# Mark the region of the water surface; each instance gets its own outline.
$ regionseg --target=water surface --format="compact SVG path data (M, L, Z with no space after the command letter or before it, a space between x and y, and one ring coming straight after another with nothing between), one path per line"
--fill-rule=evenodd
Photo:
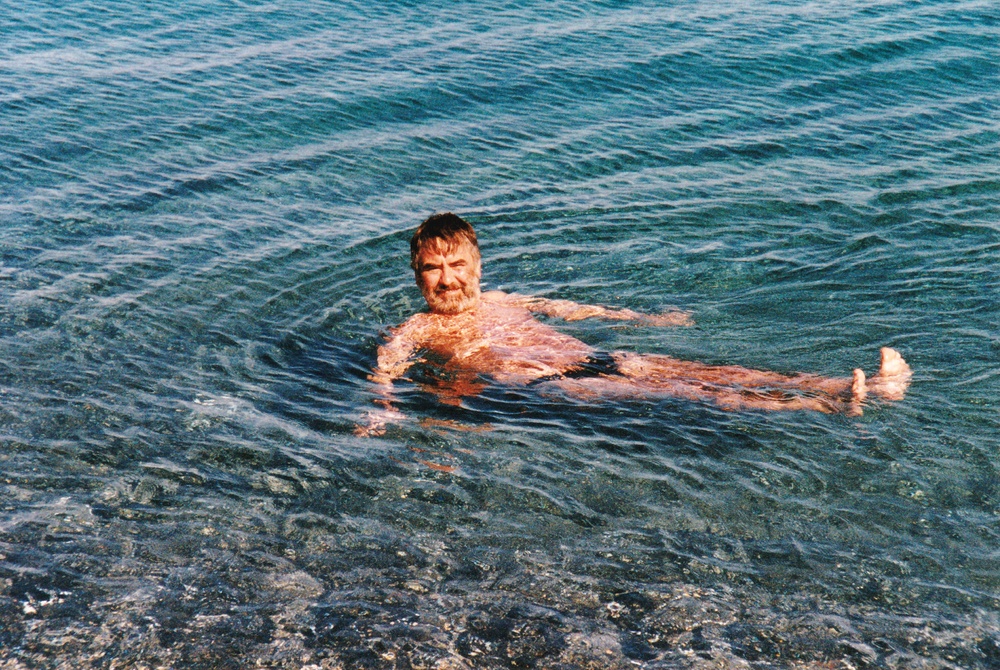
M1000 458L997 447L1000 154L998 8L988 1L791 3L598 2L416 3L176 2L164 7L122 2L32 3L6 12L0 60L0 660L12 667L747 667L1000 668ZM554 325L599 349L653 352L711 362L837 375L876 367L879 346L896 346L917 371L909 396L899 404L873 403L857 418L801 413L734 413L680 399L590 403L495 386L454 406L414 382L399 385L399 407L409 418L376 439L352 434L376 394L366 378L382 331L423 307L408 268L408 234L430 212L457 211L478 226L488 287L656 312L671 305L692 311L694 329L652 329L593 322Z

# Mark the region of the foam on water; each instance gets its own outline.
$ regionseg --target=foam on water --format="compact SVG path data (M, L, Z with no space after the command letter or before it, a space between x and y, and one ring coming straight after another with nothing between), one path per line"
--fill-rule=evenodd
M123 1L28 5L8 12L0 58L0 661L14 666L303 667L746 667L996 667L999 661L1000 462L997 451L1000 140L997 9L992 2L662 3L461 2L312 5L178 2L154 7ZM696 328L665 330L586 322L554 325L600 349L656 352L705 361L837 375L876 367L880 345L900 348L917 373L905 402L870 405L862 417L728 412L681 400L589 403L494 385L456 404L440 402L427 386L448 386L428 368L398 387L399 407L408 418L377 439L357 438L353 429L376 396L366 378L381 331L423 308L406 257L409 232L427 213L455 209L478 226L488 287L654 311L673 305L693 312Z

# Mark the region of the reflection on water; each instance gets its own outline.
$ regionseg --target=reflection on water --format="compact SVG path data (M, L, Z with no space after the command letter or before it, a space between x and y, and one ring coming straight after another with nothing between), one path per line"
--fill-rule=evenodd
M281 1L258 7L92 5L23 9L0 49L0 398L0 667L382 668L626 667L1000 668L999 462L996 450L997 151L995 10L981 3L742 7L544 4L297 8ZM588 402L486 383L478 395L428 393L449 382L428 375L398 386L402 420L380 438L356 438L353 429L376 396L367 379L380 332L422 307L406 258L409 230L434 209L465 213L480 232L488 287L651 311L674 305L693 311L694 329L658 329L583 322L553 325L601 350L649 351L709 362L836 375L877 367L879 346L899 347L917 372L904 403L870 403L862 417L727 412L679 399Z

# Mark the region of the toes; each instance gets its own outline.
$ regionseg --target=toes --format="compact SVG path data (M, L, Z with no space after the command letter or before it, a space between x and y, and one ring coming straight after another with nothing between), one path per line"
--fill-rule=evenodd
M898 401L903 399L910 383L911 373L910 367L896 350L886 347L881 350L881 356L882 362L880 371L869 386L878 395L888 400Z
M899 362L902 358L898 351L889 347L883 347L880 349L881 367L883 369L897 366Z
M897 350L884 346L881 350L881 357L880 376L887 377L906 375L910 373L910 368Z

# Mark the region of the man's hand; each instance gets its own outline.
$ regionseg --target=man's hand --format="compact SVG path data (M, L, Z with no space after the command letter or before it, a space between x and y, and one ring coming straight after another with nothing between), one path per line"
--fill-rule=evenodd
M353 434L358 437L379 437L385 434L385 426L384 422L380 423L374 422L364 424L356 424Z
M603 307L590 305L581 305L567 301L552 301L559 303L565 302L570 304L564 306L559 304L559 309L554 310L564 320L568 322L576 321L591 318L614 318L614 311Z
M669 311L660 314L650 315L640 315L639 322L647 325L663 327L690 326L694 326L694 322L689 312L681 311Z
M382 409L374 410L366 412L364 423L355 425L354 435L361 437L376 437L384 435L386 431L386 425L390 422L398 422L406 417L389 403L384 401L375 401L379 404L383 405Z

